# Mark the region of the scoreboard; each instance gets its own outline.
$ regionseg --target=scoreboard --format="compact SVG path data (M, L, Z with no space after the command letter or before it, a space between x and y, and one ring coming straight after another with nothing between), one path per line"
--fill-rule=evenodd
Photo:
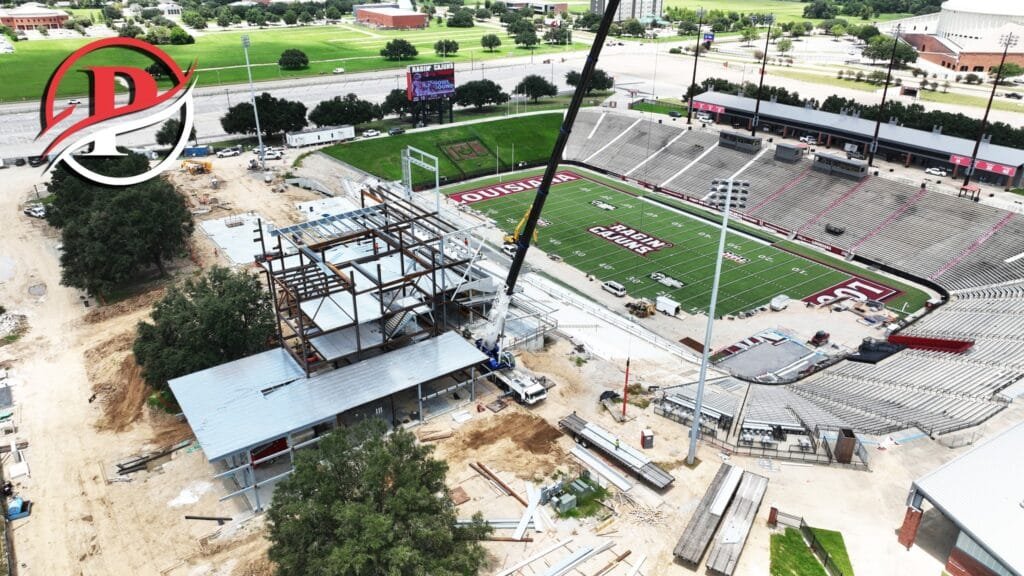
M416 65L410 66L407 71L407 92L408 100L414 102L444 98L453 95L455 91L454 71L454 63L450 62Z

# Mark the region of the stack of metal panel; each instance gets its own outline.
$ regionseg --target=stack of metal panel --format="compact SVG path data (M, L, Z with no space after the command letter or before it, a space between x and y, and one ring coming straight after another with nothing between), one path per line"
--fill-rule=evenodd
M718 527L725 508L735 491L743 472L740 468L727 464L722 464L686 527L675 548L673 554L682 561L693 566L698 565L713 537Z

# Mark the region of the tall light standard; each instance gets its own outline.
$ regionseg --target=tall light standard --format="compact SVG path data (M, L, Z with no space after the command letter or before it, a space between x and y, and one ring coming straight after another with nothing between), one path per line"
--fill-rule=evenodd
M764 52L761 65L759 85L758 86L757 97L754 114L751 126L751 136L756 136L756 132L759 122L759 110L762 97L761 91L762 91L771 34L771 30L774 18L772 14L769 17L769 24L766 39Z
M735 203L738 208L745 208L750 183L746 181L734 181L730 179L723 181L712 181L711 188L712 192L707 201L723 210L723 217L713 279L713 283L709 307L697 391L695 401L693 422L690 433L689 450L686 461L687 465L692 466L696 457L697 443L700 433L702 407L706 376L712 342L713 325L715 316L722 264L726 240L730 210L733 203L733 192L737 197Z
M696 92L696 79L697 67L701 45L704 9L702 7L697 9L699 18L697 37L698 37L695 49L694 65L693 69L690 92ZM687 106L688 110L687 119L687 123L689 126L692 122L693 109L692 101L695 94L691 94L687 99Z
M244 52L249 83L251 104L253 109L255 120L255 125L258 142L258 156L261 169L265 167L265 151L263 143L256 102L249 58L248 51L250 44L250 39L248 35L242 35L241 39Z
M1009 49L1017 44L1019 37L1012 33L1008 33L1001 36L999 42L1004 48L1001 58L1000 63L992 89L973 150L970 163L965 171L965 175L963 186L967 186L974 171L980 144L987 126L987 119L989 114L996 90L1002 77L1003 68L1007 54Z
M878 145L878 136L884 113L888 88L891 81L892 71L895 60L895 54L898 46L901 29L901 25L897 25L895 29L895 36L888 66L886 79L876 121L873 137L868 149L868 165L873 167L873 161Z

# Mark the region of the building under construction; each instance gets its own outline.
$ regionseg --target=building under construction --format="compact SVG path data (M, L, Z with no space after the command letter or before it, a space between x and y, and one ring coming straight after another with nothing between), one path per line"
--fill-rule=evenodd
M464 337L500 287L500 282L480 267L484 243L456 214L441 210L440 202L381 186L360 191L360 207L348 212L324 215L304 223L265 231L262 225L253 232L260 251L255 258L273 298L280 347L172 380L169 384L209 461L224 467L218 477L233 481L238 487L224 498L244 495L255 510L267 505L273 484L290 474L294 452L315 445L326 432L368 417L379 417L396 426L418 422L476 400L479 391L494 392L483 363L488 358ZM528 307L509 318L517 333L507 335L516 342L536 340L555 326L543 310Z

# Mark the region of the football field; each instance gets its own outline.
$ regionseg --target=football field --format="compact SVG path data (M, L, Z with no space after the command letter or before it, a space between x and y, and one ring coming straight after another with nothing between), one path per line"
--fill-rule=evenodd
M709 305L720 228L695 216L659 205L649 199L616 189L570 170L558 173L564 182L553 185L541 216L536 246L602 281L615 280L626 286L629 297L653 298L661 294L679 302L684 310L693 313L706 311ZM775 295L786 294L796 301L852 280L851 275L779 249L765 241L730 230L727 241L717 308L717 316L734 314L767 304ZM531 204L535 194L529 183L508 183L503 185L450 194L451 199L467 204L490 217L507 232L513 230ZM651 273L660 273L681 283L681 287L670 286L651 278Z

